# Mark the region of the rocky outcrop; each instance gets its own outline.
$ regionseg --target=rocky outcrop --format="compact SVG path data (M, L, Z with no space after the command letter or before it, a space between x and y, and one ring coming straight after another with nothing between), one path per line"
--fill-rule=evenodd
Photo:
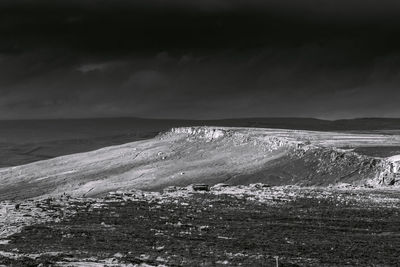
M302 141L292 140L286 137L269 135L253 135L250 130L247 132L240 131L236 128L219 128L203 126L197 127L188 127L172 128L171 130L161 134L159 138L163 140L185 136L187 141L204 141L208 142L224 140L230 142L234 145L239 145L250 144L258 147L262 147L264 151L273 151L283 147L291 148L302 147L304 150L308 143Z
M221 138L230 134L233 134L227 130L210 127L182 127L178 128L173 128L169 131L161 135L161 138L167 138L176 135L181 135L183 134L188 136L189 137L203 139L211 141L214 140Z
M397 155L392 157L386 158L382 160L381 161L378 167L380 171L378 178L376 181L378 184L388 186L399 185L400 183L400 155Z

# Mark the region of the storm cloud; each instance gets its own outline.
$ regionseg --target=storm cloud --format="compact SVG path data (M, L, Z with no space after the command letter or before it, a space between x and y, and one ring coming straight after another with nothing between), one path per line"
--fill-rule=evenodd
M398 1L289 1L237 1L178 1L125 1L84 1L4 0L0 4L0 119L132 116L168 118L196 118L302 116L325 118L400 116L400 92L400 19L397 15L400 10Z

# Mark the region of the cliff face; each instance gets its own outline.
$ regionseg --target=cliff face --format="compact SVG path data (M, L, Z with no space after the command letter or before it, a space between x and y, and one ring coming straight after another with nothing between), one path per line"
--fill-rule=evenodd
M379 166L378 165L379 172L378 179L376 180L378 184L383 185L387 185L391 186L394 185L398 185L400 182L400 157L398 154L397 156L393 156L388 158L382 159Z
M400 137L395 136L334 133L273 129L198 127L173 128L151 139L109 147L90 152L70 155L10 168L0 169L0 199L28 198L46 195L59 195L65 193L77 196L93 196L105 194L110 191L136 189L159 190L171 185L184 186L197 183L215 184L224 183L237 185L261 182L272 185L286 185L290 184L311 186L315 185L324 186L346 183L377 186L397 184L399 168L397 158L378 158L356 153L351 149L356 147L373 145L400 146Z

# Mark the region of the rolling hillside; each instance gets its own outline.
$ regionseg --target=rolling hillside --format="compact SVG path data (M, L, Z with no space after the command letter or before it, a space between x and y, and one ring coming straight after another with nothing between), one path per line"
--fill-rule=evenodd
M0 168L20 165L70 154L85 152L105 147L153 138L159 133L174 127L202 126L207 125L222 127L273 128L278 129L306 130L319 131L330 131L362 133L381 133L394 135L399 134L400 124L400 119L378 118L372 118L330 121L310 118L248 118L213 120L152 119L134 118L96 118L94 119L69 119L47 120L22 120L0 121ZM379 149L374 155L382 154L383 150ZM399 146L396 154L400 154Z
M183 127L170 130L153 138L105 148L89 152L74 154L36 162L25 165L0 169L0 199L22 199L47 195L60 195L65 193L77 196L95 196L104 194L110 191L132 189L159 190L171 185L185 185L197 183L215 184L220 183L237 184L247 184L260 182L272 185L283 185L288 184L325 186L343 183L364 184L395 184L397 180L397 158L380 158L354 152L354 148L396 147L400 145L400 136L377 134L357 134L275 129L204 127Z

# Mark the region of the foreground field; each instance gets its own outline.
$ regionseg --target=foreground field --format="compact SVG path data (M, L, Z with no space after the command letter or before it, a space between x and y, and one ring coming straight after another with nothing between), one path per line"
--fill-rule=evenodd
M18 230L11 224L3 229L3 239L0 246L0 264L18 266L35 265L50 266L131 266L147 264L153 266L274 266L277 256L281 266L396 266L400 259L400 191L362 188L325 188L269 187L257 184L252 186L216 187L208 192L194 192L190 187L170 189L162 194L138 191L113 193L104 198L96 199L73 198L32 200L19 203L18 209L9 212L14 221L27 222L27 226ZM8 207L14 207L15 202L7 202Z

